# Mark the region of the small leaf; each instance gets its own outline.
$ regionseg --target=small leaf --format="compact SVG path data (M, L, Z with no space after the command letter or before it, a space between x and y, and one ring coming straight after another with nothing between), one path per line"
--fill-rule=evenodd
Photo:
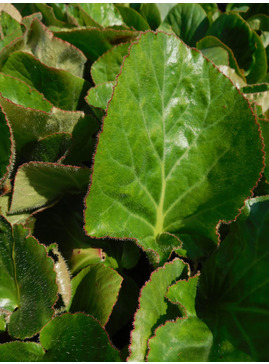
M169 319L168 312L169 307L168 302L165 298L165 295L169 286L177 280L181 275L186 266L181 260L176 259L171 262L167 263L162 267L153 272L149 280L142 289L139 301L139 306L135 316L134 325L134 329L131 334L130 355L127 361L144 361L147 350L147 341L153 334L154 327L158 326L167 319Z
M187 48L175 35L147 32L130 48L130 55L126 57L104 120L103 130L99 135L99 139L90 189L86 200L85 229L91 237L133 238L146 250L152 250L158 254L161 263L166 260L172 250L181 247L181 242L189 257L193 258L209 254L217 242L216 227L219 220L230 220L234 218L260 176L263 165L262 145L257 124L247 101L227 78L198 52ZM158 239L164 234L166 239ZM238 171L231 174L231 169Z
M161 29L170 32L174 32L178 36L187 44L191 46L195 46L198 40L205 36L207 30L209 26L209 23L206 12L203 9L199 4L190 4L179 4L174 6L169 12L166 17L164 21L161 25L159 29Z
M64 314L61 316L55 318L44 327L40 335L40 342L46 351L46 352L43 358L44 361L84 361L88 362L107 361L120 361L119 353L110 343L105 331L94 318L81 313L75 314Z
M159 26L161 23L161 17L160 12L156 4L152 3L142 3L140 9L139 8L139 13L143 16L149 25L151 29L156 30Z
M79 248L81 249L73 249L72 255L70 259L69 264L71 267L71 272L72 274L76 273L83 268L84 268L89 265L93 264L102 263L106 258L106 254L101 250L103 249L95 248L87 248L83 249Z
M1 243L0 248L1 278L0 305L2 309L9 311L11 315L8 327L8 331L11 336L22 339L35 335L51 318L54 312L52 308L56 300L57 288L55 280L55 273L53 270L53 262L46 254L45 247L38 243L35 238L29 235L29 231L21 225L14 225L12 230L11 225L2 217L0 217L0 235ZM17 309L12 313L15 308Z
M33 342L24 342L14 341L16 342L11 342L0 345L0 353L1 361L6 362L35 362L42 361L44 353L44 351L41 345Z
M66 193L79 193L86 189L89 181L90 170L86 168L70 166L58 164L38 162L30 162L30 163L22 165L18 170L15 178L13 195L10 210L10 212L17 212L29 209L40 207L50 202Z
M110 49L95 61L91 68L91 73L93 81L97 85L101 83L108 82L116 80L116 76L119 74L120 70L124 57L128 54L128 50L130 46L130 42L121 44L115 46Z
M104 110L106 110L108 103L108 102L111 98L113 93L113 89L115 85L115 81L113 82L108 82L100 84L90 89L85 99L89 105Z
M80 271L72 280L72 299L68 311L73 312L81 311L91 315L96 318L100 322L102 326L105 326L116 302L123 279L119 274L110 267L106 267L102 264L95 264L87 267Z
M43 94L49 102L50 101L53 105L66 110L76 110L78 106L80 97L84 87L85 81L83 79L73 75L69 72L49 67L42 63L40 61L30 54L25 52L18 51L11 54L1 70L3 73L20 79Z

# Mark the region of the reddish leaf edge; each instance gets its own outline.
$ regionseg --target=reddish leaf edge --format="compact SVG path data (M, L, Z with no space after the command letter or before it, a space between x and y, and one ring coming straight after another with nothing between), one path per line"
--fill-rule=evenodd
M106 108L104 117L102 119L102 124L99 132L96 137L97 141L95 146L95 150L93 154L92 161L92 171L90 177L89 187L84 199L83 204L84 204L83 219L84 223L83 228L86 235L92 238L97 239L106 239L126 241L127 240L134 241L142 250L151 254L155 257L157 263L160 261L160 255L153 249L146 249L140 244L136 238L132 237L123 237L123 238L108 236L97 237L89 234L86 229L86 213L87 205L86 201L90 192L91 188L93 175L94 171L95 159L98 147L100 136L103 131L104 121L107 115L108 108L110 103L113 98L115 89L118 83L118 77L121 75L125 60L130 55L130 51L133 45L138 43L142 35L148 33L158 34L159 33L163 33L169 36L175 37L178 39L189 49L199 53L208 61L213 65L215 69L226 77L236 89L239 94L246 100L253 116L258 129L258 131L261 141L261 150L263 155L262 160L263 167L262 167L255 185L250 189L250 195L244 199L242 207L238 209L238 213L235 218L228 221L221 219L219 221L216 225L215 231L218 239L217 246L218 247L221 241L220 237L219 228L221 223L229 224L232 222L236 221L242 210L244 206L246 200L250 199L254 195L253 191L257 186L262 177L262 174L265 168L265 147L264 138L263 138L260 125L248 99L244 95L235 85L232 80L223 73L219 69L214 63L203 55L202 52L195 48L193 48L184 43L177 35L169 33L160 30L158 31L148 30L144 32L139 32L139 36L133 41L131 39L131 42L127 55L123 57L123 61L121 65L119 74L116 76L116 80L111 98L108 103ZM173 234L168 233L180 242L180 246L173 248L168 258L170 258L174 250L180 249L183 243L178 237Z
M130 342L128 346L128 350L129 354L126 359L127 363L129 359L132 354L131 346L132 342L132 338L133 332L136 328L135 321L136 323L136 316L138 312L141 307L141 300L142 292L145 286L152 281L152 275L156 273L157 271L164 270L167 265L170 265L179 260L182 261L187 268L188 274L189 277L191 273L191 272L189 264L185 262L181 259L177 257L172 260L173 261L166 262L163 266L159 267L156 269L151 273L149 278L140 289L138 300L138 306L134 315L134 318L132 324L133 324L133 328L130 334ZM174 304L175 303L170 300L169 301ZM177 280L175 284L179 281L181 280ZM149 337L148 341L150 339Z
M70 169L77 170L82 169L90 171L90 168L85 166L84 167L58 163L46 162L35 161L31 161L29 162L23 163L23 164L19 166L16 172L14 179L14 186L15 186L17 176L19 172L24 166L29 165L42 165L42 166L46 165L46 166L50 165L56 167L65 167ZM14 189L13 187L13 191L11 199L10 206L8 213L13 214L15 214L24 211L28 211L32 210L32 208L28 208L21 210L15 210L11 212L10 211L12 207L14 194ZM36 209L44 207L47 203L35 207ZM48 201L48 203L53 203L53 201ZM29 219L28 217L27 221Z
M15 161L16 156L16 152L14 138L12 129L9 122L6 114L3 109L1 105L0 106L0 113L1 111L4 115L4 119L5 117L6 124L9 130L9 139L11 144L10 149L10 155L8 164L6 167L6 172L0 180L0 191L3 186L2 185L10 175L13 169Z
M41 246L43 247L47 258L51 261L53 269L52 269L55 274L55 284L57 288L58 286L56 280L56 273L53 259L48 255L47 250L45 245L39 242L39 241L36 237L32 235L30 229L24 226L24 224L18 224L16 223L12 225L3 215L0 215L7 223L10 227L13 233L13 226L19 226L21 225L24 229L28 231L28 235L25 238L25 239L32 238ZM54 316L56 311L55 311L54 307L59 298L58 289L57 290L56 297L55 301L51 307L54 313L53 312L52 317ZM31 336L26 338L31 338L33 337L40 332L40 330L36 332ZM13 310L12 314L14 312ZM44 327L43 325L42 329Z
M171 301L168 297L165 296L172 304L181 306L185 311L185 315L181 317L178 317L174 320L171 319L166 321L164 324L161 324L155 329L154 334L153 336L149 338L147 342L148 352L146 355L145 361L148 362L148 358L151 348L150 350L149 342L152 338L156 337L157 333L157 330L161 328L162 327L166 326L166 324L170 322L175 323L186 320L189 316L188 317L187 311L184 305L180 302L179 301L175 302ZM168 287L168 288L173 286L177 284L179 281L183 281L187 282L191 280L200 276L200 272L198 272L193 276L189 277L187 281L187 279L183 279L176 281L177 282L173 284Z

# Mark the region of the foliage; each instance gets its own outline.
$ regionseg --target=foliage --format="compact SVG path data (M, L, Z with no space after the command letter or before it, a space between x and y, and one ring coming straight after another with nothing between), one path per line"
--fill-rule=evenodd
M269 233L269 174L267 158L269 150L269 9L267 4L228 4L225 10L214 4L179 4L22 3L0 5L0 358L6 361L268 361L269 289L268 239Z

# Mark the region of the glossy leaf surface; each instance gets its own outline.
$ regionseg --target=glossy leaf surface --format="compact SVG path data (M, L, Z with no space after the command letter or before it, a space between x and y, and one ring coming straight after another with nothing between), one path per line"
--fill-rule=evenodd
M53 262L46 254L45 247L40 244L31 236L29 236L29 231L21 225L14 225L12 230L11 225L1 216L0 224L1 229L0 236L1 242L0 246L1 252L1 308L10 311L11 315L8 327L9 334L14 337L22 339L33 336L50 320L54 312L52 308L56 300L57 289L55 272L53 270ZM17 307L17 311L12 312Z
M46 361L84 361L88 362L107 361L120 361L119 353L110 343L106 333L96 320L91 317L81 313L75 314L65 314L55 318L42 329L40 336L40 341L46 352L43 358Z
M131 334L130 356L129 356L128 361L143 361L147 351L147 341L153 334L154 328L162 323L167 319L169 319L169 310L174 309L168 306L168 302L165 298L165 295L169 286L179 278L186 266L181 260L175 259L173 262L167 263L161 268L152 273L150 280L146 283L141 292L141 295L139 301L139 307L136 313L134 323L134 329Z
M102 264L94 264L85 268L76 275L72 280L72 291L73 297L69 307L69 312L84 312L93 316L104 326L107 322L117 299L123 278L119 274L110 267L106 267Z
M99 24L104 27L118 26L122 26L124 24L121 16L114 5L115 4L109 3L81 3L80 6L83 9L91 16L93 20Z
M76 167L50 163L34 162L30 162L30 163L22 165L19 169L16 176L14 190L10 211L15 212L36 208L54 200L55 198L60 197L65 193L79 193L86 189L88 184L90 171L88 168Z
M207 254L213 247L216 240L215 227L220 219L229 220L234 218L258 179L262 166L261 142L257 125L247 102L232 83L198 52L187 48L176 36L149 32L141 36L140 41L132 46L130 55L126 58L104 120L103 130L100 135L95 160L91 186L86 200L85 227L90 236L97 237L133 238L145 249L151 249L158 253L161 261L166 260L172 249L180 247L183 240L183 247L191 257ZM238 173L230 174L231 167Z

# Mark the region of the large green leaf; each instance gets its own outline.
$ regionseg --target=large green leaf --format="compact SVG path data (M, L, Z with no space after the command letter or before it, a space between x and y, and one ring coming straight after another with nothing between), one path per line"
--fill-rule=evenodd
M13 155L13 151L11 131L5 115L3 112L2 108L0 106L0 188L2 183L2 182L7 178L11 168L12 161Z
M1 361L6 362L35 362L42 361L43 355L44 355L44 351L41 345L33 342L24 342L14 341L16 342L11 342L0 345L0 353Z
M76 28L72 30L66 30L53 32L56 36L74 45L82 51L90 61L94 61L109 49L116 45L121 43L125 43L137 37L138 33L134 31L128 30L99 29L90 27L85 27L81 28Z
M269 319L269 289L268 240L269 200L268 196L248 200L237 222L231 226L230 232L215 254L211 256L203 269L199 285L198 300L198 313L214 334L216 349L213 353L212 361L217 356L217 344L228 342L249 355L255 361L266 361L269 357L269 349L267 344Z
M68 309L71 312L83 312L91 315L97 319L104 326L105 326L116 302L123 279L116 271L109 267L106 267L102 264L95 264L87 267L80 271L72 280L72 300Z
M1 69L2 72L20 79L43 94L53 105L66 110L76 110L78 106L81 95L85 86L85 80L73 75L69 72L64 70L60 70L47 66L30 54L22 51L18 51L11 54Z
M134 238L144 249L153 250L159 254L161 261L166 260L172 249L180 246L179 238L183 243L183 247L191 257L208 254L217 240L215 228L220 219L229 220L234 218L258 179L263 165L262 160L261 141L255 120L247 101L233 84L197 51L189 49L176 36L149 32L142 35L140 41L132 46L130 55L126 58L104 120L103 130L100 135L95 160L91 186L86 200L85 227L90 236L99 237L109 236L117 238ZM237 173L230 173L232 169Z
M82 52L78 49L72 45L62 41L61 39L54 37L53 33L46 28L37 18L32 23L27 33L27 38L25 47L23 51L29 51L43 63L47 65L48 67L52 67L68 71L72 74L79 77L83 77L84 65L86 61L86 58Z
M181 275L186 266L181 260L176 259L171 262L167 263L161 268L153 272L149 280L142 289L139 301L139 306L135 316L134 325L134 329L131 334L131 340L129 361L144 361L147 350L147 340L153 335L155 327L165 322L165 320L170 318L171 312L174 313L170 303L165 299L165 295L169 286L177 280Z
M187 44L191 46L195 46L197 41L205 35L207 30L209 26L209 21L206 13L203 9L199 4L193 4L188 3L184 4L179 4L174 6L169 12L166 17L164 21L161 25L159 29L161 29L169 32L173 32L177 35Z
M94 318L81 313L75 314L65 314L55 318L44 327L40 335L40 342L46 351L46 352L43 358L44 361L84 361L88 362L109 361L120 361L119 353L110 343L105 331Z
M234 13L226 14L223 14L213 23L208 31L207 35L215 36L228 46L233 52L240 68L243 69L246 78L249 83L253 83L257 82L263 78L267 71L267 61L264 47L260 38L240 16Z
M57 293L56 277L53 268L53 261L47 256L45 247L38 243L35 238L29 235L29 231L21 225L14 225L13 227L2 217L0 217L0 257L1 271L0 308L10 312L10 320L8 326L9 335L22 339L32 336L38 332L51 318L54 312L52 307L56 301Z
M113 47L110 49L95 61L91 68L91 73L93 81L97 85L104 82L115 81L117 75L119 74L121 65L122 65L123 59L128 53L128 48L130 47L130 43L124 43Z
M15 178L13 195L10 210L10 212L19 212L24 210L38 208L50 202L66 193L80 193L86 189L89 181L89 176L90 172L89 168L77 167L54 163L30 162L29 163L22 165L18 170Z

